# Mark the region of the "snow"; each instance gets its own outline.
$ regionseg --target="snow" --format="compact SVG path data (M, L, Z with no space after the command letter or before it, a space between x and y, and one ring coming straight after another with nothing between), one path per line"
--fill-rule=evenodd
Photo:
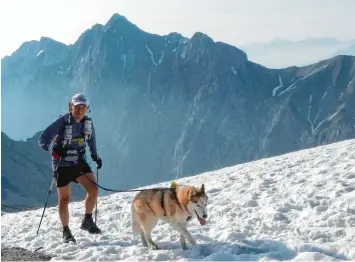
M236 71L234 67L232 65L231 67L232 71L235 76L237 72Z
M151 77L151 72L149 72L147 85L147 89L150 93L150 91L151 83L150 85Z
M297 261L326 260L355 260L355 139L332 144L238 165L178 180L179 183L197 185L204 183L209 197L208 213L209 217L205 226L200 226L195 218L188 228L197 241L197 246L182 251L178 243L178 235L167 223L159 223L152 235L161 250L153 251L143 247L138 237L131 234L130 205L135 193L119 193L99 198L99 206L98 223L104 233L100 235L92 235L79 229L84 209L83 202L70 203L71 228L78 244L61 244L61 229L56 208L47 208L38 238L35 235L43 209L2 215L2 246L17 246L33 250L43 245L42 251L56 255L52 260L213 260L289 260ZM168 186L168 182L156 186Z
M270 135L274 129L275 126L279 121L281 114L282 110L283 111L286 104L284 102L279 108L277 112L275 113L273 118L271 122L271 124L267 131L265 137L264 135L263 141L261 145L261 149L264 151L265 150L265 146L268 140Z
M154 58L154 55L151 49L146 45L145 46L147 50L150 55L152 63L156 66L157 66L157 63Z
M344 109L345 105L346 104L343 104L338 107L337 111L330 115L326 118L318 123L318 124L314 129L314 124L315 123L311 122L312 132L314 134L318 131L321 126L330 121L335 117Z
M322 101L324 99L327 94L327 90L322 97Z
M289 92L297 87L297 83L303 79L301 78L298 79L298 80L289 86L283 91L278 94L278 96L280 96L287 92Z
M303 77L301 80L303 80L309 77L310 76L311 76L319 72L324 69L329 65L327 64L322 67L320 67L314 70L309 74Z
M310 118L311 119L312 102L313 98L312 94L311 96L310 94L309 101L309 105L307 118L309 122L310 121L311 122Z
M154 54L152 51L148 46L149 45L145 45L146 49L150 55L152 63L153 63L155 67L156 67L162 63L163 61L164 56L164 52L162 51L161 50L161 55L158 61L158 63L155 61Z
M278 91L279 88L283 87L283 84L281 76L278 74L279 81L279 85L273 89L273 96L275 96L277 91Z
M295 82L289 86L283 91L278 94L278 96L280 96L287 92L289 92L297 87L297 83L317 73L318 73L327 67L328 66L327 64L321 67L317 68L307 75L300 78ZM273 91L273 94L276 94L276 91ZM293 80L292 78L291 83Z
M159 65L163 62L164 55L164 53L162 50L161 53L161 57L159 59L159 63L158 61Z
M123 62L123 68L127 67L126 66L127 59L127 55L126 54L122 54L120 55Z
M38 56L43 53L44 49L42 49L38 52L37 56Z

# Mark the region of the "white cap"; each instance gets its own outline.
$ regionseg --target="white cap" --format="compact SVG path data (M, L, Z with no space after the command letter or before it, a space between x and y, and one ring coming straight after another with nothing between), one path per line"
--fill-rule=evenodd
M72 99L71 103L75 106L76 105L83 104L81 105L86 105L88 108L89 104L88 101L85 96L86 95L80 94L75 94L72 98Z

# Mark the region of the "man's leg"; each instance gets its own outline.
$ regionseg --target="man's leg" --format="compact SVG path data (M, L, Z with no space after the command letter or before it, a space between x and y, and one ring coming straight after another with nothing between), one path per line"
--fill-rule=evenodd
M85 201L85 216L82 222L81 229L86 230L90 233L95 234L99 234L102 232L101 231L97 226L93 220L92 215L92 213L96 203L98 195L98 189L96 185L89 181L90 180L94 182L96 182L95 178L93 173L88 173L88 174L79 177L75 180L78 182L83 186L87 193L87 195Z
M96 182L96 181L95 177L93 173L89 173L84 176L81 176L76 179L76 181L80 183L84 188L86 190L87 194L85 201L85 214L92 214L94 208L97 200L98 194L98 190L97 186L90 182L89 180Z
M70 200L70 186L69 184L67 185L62 187L58 187L57 189L58 193L58 209L59 217L61 221L63 227L68 226L69 222L69 216L68 207Z
M68 225L69 223L69 216L68 207L70 200L70 186L69 184L67 185L58 187L57 189L58 193L58 211L59 215L63 228L63 240L65 243L69 243L71 241L76 242L76 241L71 232Z

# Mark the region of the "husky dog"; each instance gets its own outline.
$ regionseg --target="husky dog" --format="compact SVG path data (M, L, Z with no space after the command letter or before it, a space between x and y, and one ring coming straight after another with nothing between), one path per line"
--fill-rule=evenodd
M140 233L141 239L143 246L152 248L153 249L158 249L158 247L153 241L151 235L152 230L156 225L159 219L167 222L172 225L172 227L180 233L180 237L179 242L182 249L187 249L186 240L192 245L196 245L196 242L190 233L187 229L188 222L194 217L196 217L201 225L205 225L207 216L207 202L208 198L205 192L205 187L203 183L199 188L191 186L182 186L175 184L174 187L167 189L151 189L142 191L137 194L134 199L131 207L132 217L132 228L134 233Z

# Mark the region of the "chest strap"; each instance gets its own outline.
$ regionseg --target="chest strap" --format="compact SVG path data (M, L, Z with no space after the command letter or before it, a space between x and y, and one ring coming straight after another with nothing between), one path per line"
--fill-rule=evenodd
M162 191L161 198L161 206L164 212L164 216L166 216L167 215L165 205L165 192L169 191L171 194L173 198L178 205L182 210L184 210L179 201L177 197L176 189L174 188L168 188L170 189L166 189Z
M75 120L73 120L71 115L69 113L68 118L65 122L64 126L63 145L68 145L72 143L73 137L72 126ZM90 139L91 139L92 133L92 119L86 116L79 122L82 124L83 124L83 130L81 135L85 140L86 141Z

